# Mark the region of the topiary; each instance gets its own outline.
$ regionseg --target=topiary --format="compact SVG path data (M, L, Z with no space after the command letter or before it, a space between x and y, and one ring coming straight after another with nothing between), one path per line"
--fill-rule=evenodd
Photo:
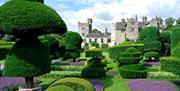
M180 37L180 27L175 27L172 32L171 39L171 53L172 51L180 41L179 39Z
M41 75L50 71L50 62L48 57L48 51L45 45L44 45L38 40L37 36L46 34L51 33L55 33L62 34L67 31L66 25L59 15L52 9L40 3L36 2L32 2L21 0L11 0L6 3L0 7L0 33L5 34L11 34L16 36L20 38L19 39L13 47L9 54L8 55L5 64L3 75L8 76L25 77L25 81L28 88L32 88L33 86L33 77Z
M55 86L47 88L45 91L75 91L73 88L65 86L60 86L62 85L58 86Z
M95 89L91 83L84 79L80 78L66 78L58 80L57 81L50 86L50 87L59 86L66 86L72 88L76 91L95 91Z
M143 55L148 58L149 57L159 57L159 52L149 51L151 52L147 52Z
M145 69L147 68L143 65L145 64L132 64L130 65L124 65L119 68L119 72L121 76L121 77L130 79L141 78L146 78L147 76L147 71Z

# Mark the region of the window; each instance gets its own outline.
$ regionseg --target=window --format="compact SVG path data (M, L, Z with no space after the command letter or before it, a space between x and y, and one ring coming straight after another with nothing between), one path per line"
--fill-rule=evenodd
M85 36L85 33L82 33L82 36Z
M95 39L95 42L97 42L97 39Z
M89 39L89 43L90 42L93 40Z
M135 31L134 30L133 26L131 29L131 32Z
M101 43L103 43L103 39L101 39Z
M108 42L109 43L111 43L111 39L109 37Z

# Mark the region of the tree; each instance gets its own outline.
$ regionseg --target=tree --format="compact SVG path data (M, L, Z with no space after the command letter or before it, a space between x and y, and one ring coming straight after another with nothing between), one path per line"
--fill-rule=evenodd
M26 1L37 2L44 3L44 0L28 0Z
M50 72L50 61L49 59L47 47L37 38L40 34L41 35L52 33L55 33L62 34L66 32L67 28L64 22L58 14L57 12L47 6L40 3L36 3L22 0L11 0L0 7L0 33L5 34L10 34L15 36L19 38L19 39L10 51L8 55L7 56L3 73L4 76L6 76L25 77L25 80L27 88L32 88L33 86L33 77L35 77L39 76L48 72Z
M149 27L142 28L144 29L142 30L140 35L140 39L144 45L144 50L145 54L144 54L146 57L147 58L151 61L152 61L152 57L155 57L156 59L155 58L156 62L159 58L159 52L161 48L161 44L159 38L159 29L156 27L151 26Z
M176 25L174 26L179 27L180 27L180 19L179 17L176 21Z
M99 30L95 28L95 29L92 30L92 33L101 33L101 31L99 31Z
M66 55L70 57L68 58L73 58L73 62L75 62L75 58L79 57L80 55L81 46L82 40L81 35L80 37L79 33L73 32L68 32L66 33L65 34L64 41L65 43Z
M170 18L165 19L166 29L172 29L173 27L173 23L174 25L175 19L172 17L168 17Z

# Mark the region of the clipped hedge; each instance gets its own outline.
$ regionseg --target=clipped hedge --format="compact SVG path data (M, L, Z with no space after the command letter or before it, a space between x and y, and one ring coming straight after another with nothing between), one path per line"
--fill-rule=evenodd
M149 52L147 52L143 55L148 58L149 57L159 57L159 52L151 51Z
M102 50L98 49L89 49L91 50L86 50L85 52L85 56L88 57L94 57L101 58L102 56Z
M84 68L81 73L81 77L86 78L101 78L106 76L106 69L105 71L104 67L92 66L88 66Z
M73 88L65 86L52 86L54 87L50 87L45 91L75 91Z
M66 78L58 80L57 81L50 86L50 87L59 86L66 86L72 88L76 91L95 91L95 89L91 83L84 79L80 78Z
M139 78L146 78L147 76L147 71L145 69L147 68L142 64L132 64L130 65L124 65L119 68L120 75L124 78L132 79Z
M61 17L60 17L56 11L46 5L41 4L41 3L25 1L26 0L9 0L11 1L4 3L6 4L1 5L0 14L0 33L3 34L10 34L20 36L18 37L36 36L49 33L55 33L62 34L66 32L67 30L67 28L64 22Z
M180 41L179 37L180 39L180 27L177 27L173 29L171 37L171 52L173 50Z
M161 67L162 69L166 71L171 72L175 74L180 75L180 69L179 71L180 67L180 58L174 57L163 57L160 59Z
M108 52L111 59L119 60L117 59L119 59L119 55L121 55L121 53L122 53L130 47L134 47L135 48L139 51L142 52L144 48L144 44L131 44L127 43L129 44L123 44L115 46L110 47L107 49L107 53Z

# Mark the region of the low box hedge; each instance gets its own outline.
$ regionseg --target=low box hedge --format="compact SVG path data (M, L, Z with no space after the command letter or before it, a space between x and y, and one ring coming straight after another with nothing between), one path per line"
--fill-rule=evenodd
M147 68L143 65L145 64L132 64L130 65L124 65L119 68L119 72L122 77L125 78L131 79L140 78L146 78L147 76L147 71L145 69Z
M98 49L95 49L91 50L86 50L85 52L85 56L88 57L97 57L101 58L102 56L102 50Z

